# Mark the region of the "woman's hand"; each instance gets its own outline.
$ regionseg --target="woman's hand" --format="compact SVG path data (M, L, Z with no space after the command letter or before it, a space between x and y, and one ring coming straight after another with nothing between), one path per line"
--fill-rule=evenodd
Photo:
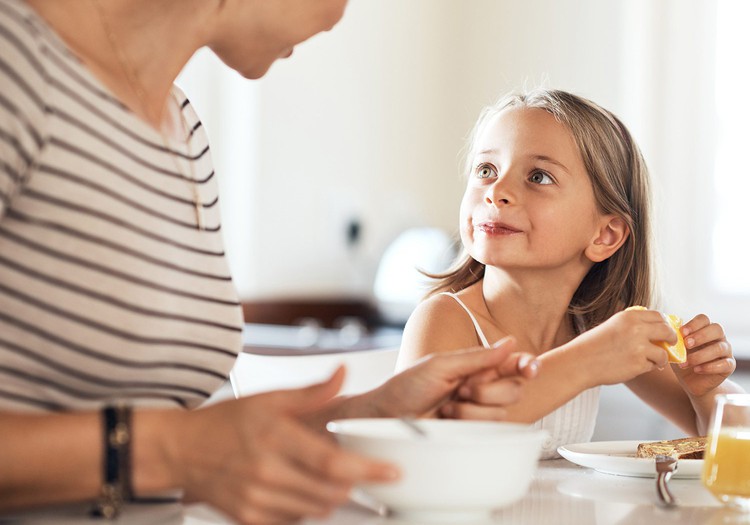
M681 328L687 351L687 359L685 363L675 364L672 368L680 383L687 393L692 396L702 396L710 392L720 385L724 380L732 374L736 367L736 362L733 356L731 344L727 341L722 326L716 323L712 323L706 315L699 314Z
M431 417L439 412L445 416L450 416L458 388L475 378L487 380L490 376L498 386L494 402L495 406L502 406L517 402L519 394L517 378L533 378L537 372L537 363L532 355L515 352L516 342L514 338L509 337L500 341L492 349L478 348L462 351L429 355L392 378L370 394L374 396L373 402L379 407L379 414L386 416L399 416L406 415L422 417Z
M299 420L304 414L319 409L337 393L343 380L343 372L340 368L327 382L296 390L278 391L225 402L189 413L180 414L173 434L176 439L166 451L172 467L179 474L175 482L184 489L186 498L208 502L242 524L263 524L292 522L306 516L323 516L345 501L353 484L361 482L383 482L395 480L398 475L395 467L349 453L338 447L334 441L311 429Z

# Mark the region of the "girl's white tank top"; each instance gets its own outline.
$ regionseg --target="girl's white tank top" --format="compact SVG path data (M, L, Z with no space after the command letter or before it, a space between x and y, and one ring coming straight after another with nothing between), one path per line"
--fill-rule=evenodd
M533 427L548 430L549 436L543 446L541 459L551 459L560 457L557 451L558 447L566 444L588 442L593 434L599 406L599 386L584 391L549 414L532 424ZM444 292L440 295L446 295L451 297L466 311L474 326L477 334L483 346L487 349L491 346L472 311L463 303L457 295L449 292Z

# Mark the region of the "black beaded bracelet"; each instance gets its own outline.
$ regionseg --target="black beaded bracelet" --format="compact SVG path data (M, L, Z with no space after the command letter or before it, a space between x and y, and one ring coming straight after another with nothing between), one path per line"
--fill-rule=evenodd
M132 501L131 469L130 458L131 432L131 408L126 405L106 406L102 411L103 443L103 482L100 496L92 512L93 516L109 519L116 518L120 513L123 502Z

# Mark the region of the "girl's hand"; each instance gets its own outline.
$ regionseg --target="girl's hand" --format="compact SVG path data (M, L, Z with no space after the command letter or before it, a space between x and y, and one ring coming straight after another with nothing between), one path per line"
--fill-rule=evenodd
M183 488L187 499L207 502L242 524L292 523L306 516L322 517L347 500L349 492L355 483L393 481L398 475L395 467L344 451L326 436L309 428L299 419L307 413L319 409L340 389L344 373L339 369L327 382L301 389L271 392L221 403L177 416L165 454L170 460L170 471L178 473L173 482Z
M509 406L517 403L521 400L523 384L526 380L535 378L539 372L540 362L532 354L519 352L511 355L509 362L515 363L512 370L506 366L494 367L472 375L465 380L451 400L439 408L435 415L439 417L458 419L500 421L507 420L509 416ZM499 343L510 340L506 338Z
M687 359L685 363L676 364L672 366L674 372L682 386L689 395L700 397L710 392L722 383L736 369L736 362L733 356L731 345L726 339L722 326L716 323L712 323L706 315L699 314L681 328L687 351Z
M667 320L659 312L651 310L626 310L617 313L605 322L574 339L571 343L575 345L583 345L587 346L586 361L581 363L581 367L587 367L591 375L589 386L605 384L614 384L626 382L642 374L667 365L668 355L660 343L665 342L672 344L677 343L677 337Z
M537 363L533 355L516 352L516 340L508 336L489 349L479 348L462 351L429 355L395 376L383 385L371 393L373 402L380 407L379 414L385 416L405 416L432 417L442 410L441 414L447 417L458 389L474 378L483 378L482 382L492 380L497 387L492 404L500 407L517 402L521 390L516 381L520 378L533 378L537 372Z

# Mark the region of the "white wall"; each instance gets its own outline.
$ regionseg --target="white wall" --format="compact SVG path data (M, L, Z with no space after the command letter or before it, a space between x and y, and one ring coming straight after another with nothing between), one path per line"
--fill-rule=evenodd
M709 120L713 109L712 88L713 34L707 30L714 15L714 0L636 0L352 0L340 25L299 46L291 58L276 63L264 79L250 83L200 55L182 79L211 135L217 167L227 189L222 196L230 263L243 298L326 296L369 296L378 259L389 242L407 226L431 225L454 232L463 183L459 177L460 155L467 134L481 108L509 90L542 85L570 90L592 99L620 115L639 141L656 181L659 234L667 310L675 307L683 315L697 311L701 295L696 278L706 270L697 259L687 256L690 242L707 233L699 202L710 192L710 178L700 175L711 171L710 129L695 125ZM346 223L353 218L362 221L362 243L352 249L346 245ZM220 97L205 87L218 82ZM228 122L241 122L239 129L227 128Z
M620 99L619 36L620 3L609 4L594 0L573 1L568 9L559 2L536 0L530 2L430 0L351 0L344 19L332 32L319 35L297 48L290 59L277 63L263 80L253 83L238 78L206 54L198 55L180 82L205 120L220 177L233 181L222 197L229 257L241 295L246 298L277 296L369 296L380 255L397 234L408 227L430 225L454 232L463 183L458 175L464 139L481 108L508 90L543 83L576 91L611 106ZM362 243L353 249L346 245L346 225L352 218L362 222ZM610 22L580 27L580 13ZM239 130L226 131L230 119L243 123ZM576 67L567 66L574 56Z

